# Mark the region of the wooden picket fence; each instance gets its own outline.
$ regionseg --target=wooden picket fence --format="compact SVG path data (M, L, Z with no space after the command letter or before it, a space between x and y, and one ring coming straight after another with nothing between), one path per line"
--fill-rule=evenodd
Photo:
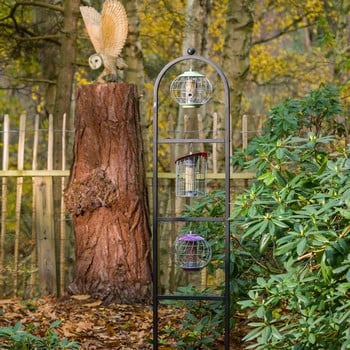
M3 119L2 142L2 167L0 174L2 179L1 202L0 264L0 296L15 296L19 295L30 296L40 293L47 294L53 294L62 293L65 285L66 268L66 253L67 235L72 233L67 233L67 216L62 195L60 214L58 219L54 217L53 195L53 178L58 177L61 182L61 190L63 194L69 172L66 168L66 115L63 116L62 139L62 169L53 169L53 139L54 135L53 116L49 116L47 129L39 129L39 115L29 121L26 115L21 115L19 119L19 125L10 126L10 117L6 114ZM59 234L54 232L54 219L59 220ZM30 129L26 128L28 123L32 123ZM16 135L18 142L13 142Z
M74 238L70 216L66 211L63 194L66 187L69 175L67 154L71 154L73 150L67 150L67 145L71 139L70 135L75 130L67 130L66 115L63 116L62 130L54 130L52 114L43 124L38 115L31 117L21 115L18 123L18 118L13 118L10 126L10 118L7 114L3 118L0 143L2 150L2 166L0 170L1 186L0 276L0 298L14 296L29 297L37 295L57 294L63 295L72 273L74 262L73 254ZM62 156L60 169L54 169L53 164L54 146L53 141L55 132L61 133L62 141ZM215 144L212 152L213 172L209 175L211 179L223 179L223 175L217 171L216 151ZM53 185L59 184L61 195L60 208L55 210L54 206ZM233 173L231 178L235 181L247 181L255 176L250 173ZM242 127L241 134L243 147L247 145L247 119L244 115L242 119ZM166 180L170 181L169 194L174 186L175 173L160 173L159 176ZM151 187L151 173L147 173L149 189ZM214 122L213 129L213 135L215 136L217 126Z

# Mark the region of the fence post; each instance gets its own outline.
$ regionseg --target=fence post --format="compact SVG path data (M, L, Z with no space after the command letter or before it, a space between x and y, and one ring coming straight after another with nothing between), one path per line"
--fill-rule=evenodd
M16 297L18 293L18 285L19 263L19 249L21 213L22 198L23 188L23 177L19 176L17 179L16 195L15 214L16 219L15 230L14 255L14 269L13 273L14 291ZM24 170L24 153L25 137L26 115L21 115L20 118L19 134L18 145L18 157L17 170Z
M37 218L36 223L38 258L38 266L41 295L57 295L55 247L53 204L53 198L52 177L36 177L34 180L35 185L36 213Z
M36 114L35 119L34 128L33 149L32 170L36 170L37 168L38 147L39 141L39 114ZM33 249L31 256L30 280L29 285L30 286L29 293L31 296L34 294L37 272L36 270L37 266L37 249ZM32 225L32 241L36 243L37 232L36 234L36 230L37 212L36 214L35 183L34 178L32 178Z
M4 264L5 258L5 241L6 229L7 207L7 191L8 179L4 176L2 179L2 185L1 208L1 225L0 248L0 291L3 292L5 285L5 268ZM9 128L10 130L9 116L4 114L3 133L3 145L2 166L2 170L8 170L9 160Z
M59 262L59 285L58 292L59 290L59 295L63 295L65 291L65 271L66 267L65 250L66 244L65 246L66 240L66 224L65 220L66 212L66 208L64 200L64 192L66 185L66 181L65 177L61 177L61 192L62 194L61 199L60 222L60 240L59 247L60 251ZM65 114L63 115L62 130L62 171L66 170L66 123L67 115Z
M40 287L42 295L57 295L57 289L56 256L54 226L54 213L52 177L46 176L48 177L37 177L33 180L35 185L36 215L37 219L36 224L38 255L38 263ZM48 170L53 170L53 116L49 115L48 151L47 166Z
M247 148L248 142L248 126L247 115L243 115L242 118L242 148L245 150Z

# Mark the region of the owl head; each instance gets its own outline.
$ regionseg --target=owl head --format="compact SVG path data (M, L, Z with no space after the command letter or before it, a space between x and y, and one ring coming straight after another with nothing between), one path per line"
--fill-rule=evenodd
M97 53L92 55L89 58L89 66L94 70L98 69L99 68L103 65L103 61L101 56Z

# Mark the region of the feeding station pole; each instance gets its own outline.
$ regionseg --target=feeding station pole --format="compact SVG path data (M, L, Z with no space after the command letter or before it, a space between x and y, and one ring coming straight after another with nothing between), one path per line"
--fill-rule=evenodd
M163 300L191 300L222 301L225 309L224 330L225 350L229 350L230 336L230 228L229 222L230 208L230 93L227 79L220 67L210 59L195 54L195 49L189 48L186 55L177 58L165 65L156 78L154 89L153 124L153 238L152 242L153 248L153 349L157 350L159 345L159 303ZM158 154L160 144L193 144L210 144L219 143L224 144L225 168L225 212L223 217L162 217L159 212ZM159 275L159 243L160 223L165 222L221 222L224 226L225 235L224 280L224 293L220 295L186 295L160 294ZM160 83L169 69L183 61L198 62L211 66L219 76L223 85L224 99L225 138L187 139L181 138L159 139L159 123L158 119ZM205 196L206 179L205 181L207 152L197 152L180 158L176 162L176 196L183 197L195 197ZM209 101L212 93L212 86L205 76L191 69L178 76L170 85L170 94L182 108L192 108L199 107ZM195 232L190 231L177 239L175 243L175 261L179 267L186 271L196 272L203 268L210 260L212 254L211 249L205 239Z

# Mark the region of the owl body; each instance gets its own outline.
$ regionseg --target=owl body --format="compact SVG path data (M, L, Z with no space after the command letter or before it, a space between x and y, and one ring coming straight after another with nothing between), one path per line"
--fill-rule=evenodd
M128 24L126 12L122 4L116 0L106 0L103 5L101 14L97 12L94 8L86 6L81 6L80 9L86 28L96 53L89 58L89 64L92 69L97 69L104 65L104 70L97 80L98 82L113 81L117 81L117 69L124 69L128 67L119 56L125 43L128 31Z

